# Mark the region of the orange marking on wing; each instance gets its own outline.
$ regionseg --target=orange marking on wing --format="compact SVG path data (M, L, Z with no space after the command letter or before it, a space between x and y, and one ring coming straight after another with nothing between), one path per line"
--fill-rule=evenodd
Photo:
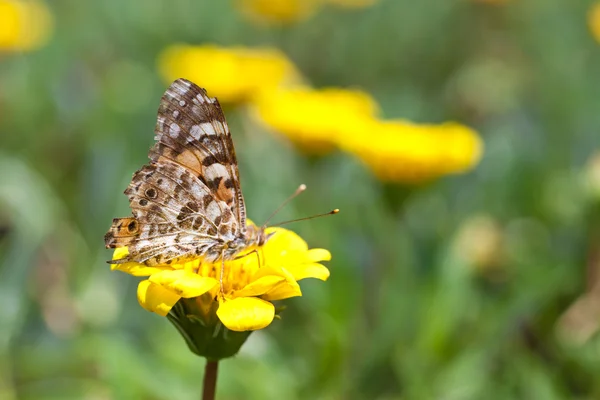
M115 218L109 230L104 236L106 248L127 247L131 242L133 242L140 232L139 222L134 217L128 217L124 218Z

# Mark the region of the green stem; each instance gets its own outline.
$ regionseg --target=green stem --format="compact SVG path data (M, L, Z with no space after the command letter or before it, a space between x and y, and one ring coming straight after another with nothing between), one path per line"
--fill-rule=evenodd
M202 400L214 400L215 398L217 377L218 373L218 360L209 360L207 359L203 384L203 393Z

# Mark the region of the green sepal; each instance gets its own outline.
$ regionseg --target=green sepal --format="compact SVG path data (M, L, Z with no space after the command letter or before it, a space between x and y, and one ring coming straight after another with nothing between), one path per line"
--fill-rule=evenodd
M219 320L215 313L219 305L206 294L197 298L189 299L181 298L166 316L180 333L193 353L209 360L218 360L235 356L253 331L239 332L228 330Z

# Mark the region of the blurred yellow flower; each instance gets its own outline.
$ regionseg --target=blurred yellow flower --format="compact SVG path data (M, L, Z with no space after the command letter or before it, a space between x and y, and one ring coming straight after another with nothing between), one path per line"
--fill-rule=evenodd
M262 91L271 91L280 86L300 81L300 75L291 61L281 51L270 48L263 48L255 49L240 47L220 47L212 45L199 46L181 45L174 45L164 50L159 58L159 68L166 82L170 82L178 78L186 78L197 83L222 102L227 103L242 102L250 100Z
M600 43L600 1L596 1L591 7L588 12L588 25L592 35L596 41Z
M438 125L416 124L405 121L389 121L365 120L362 124L354 126L354 133L346 136L339 143L340 147L361 159L381 180L393 182L418 182L446 174L462 172L468 170L477 164L481 158L483 145L477 133L468 127L455 123L449 122Z
M328 3L339 7L356 9L371 6L379 0L238 0L238 5L241 11L256 22L275 23L292 23L305 20L311 16L324 5Z
M329 3L336 5L340 7L349 8L362 8L370 6L376 3L379 0L325 0Z
M328 88L319 90L306 87L298 87L266 93L255 100L257 116L271 128L285 135L306 151L319 154L332 150L337 143L361 120L374 118L378 112L378 104L367 94L357 90L348 90L336 88Z
M271 301L302 295L297 281L306 278L314 278L325 280L329 277L329 270L318 262L330 260L331 254L326 249L309 249L305 241L293 232L282 228L267 228L267 234L274 233L271 239L256 253L250 254L233 261L226 261L222 292L219 283L222 262L204 263L198 258L158 267L151 267L138 263L111 264L111 268L137 276L149 276L138 285L138 299L142 307L165 317L181 298L194 300L198 310L203 310L203 315L196 316L204 321L204 325L212 325L215 311L216 316L229 330L242 332L261 329L269 325L275 317L275 308ZM115 249L113 260L122 258L128 254L127 247Z
M500 267L503 263L504 257L504 233L497 220L490 215L484 214L472 215L462 223L455 237L454 244L458 257L479 272L485 274L489 277L493 277L497 279L502 277L503 273Z
M36 49L43 45L49 38L52 28L53 21L50 12L45 3L39 1L27 0L0 0L0 51L4 50L13 51L23 51Z
M238 4L242 12L243 12L251 18L259 22L277 22L286 23L295 22L306 19L313 14L321 4L322 0L238 0Z

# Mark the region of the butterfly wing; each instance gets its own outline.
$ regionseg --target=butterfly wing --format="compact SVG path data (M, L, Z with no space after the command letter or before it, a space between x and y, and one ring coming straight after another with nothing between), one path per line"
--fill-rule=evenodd
M166 159L179 164L193 174L208 187L216 198L226 202L240 224L240 229L245 231L246 221L245 206L240 185L237 161L231 135L222 110L217 99L208 97L206 91L188 80L178 79L172 83L161 99L155 131L157 142L150 152L150 158L155 162Z
M111 227L104 237L106 247L109 248L124 247L129 245L137 238L139 231L139 224L135 218L129 217L123 218L114 218Z
M129 236L119 236L122 230L117 219L105 238L106 247L117 247L121 243L128 242L129 255L119 262L135 261L153 265L167 263L176 258L196 255L212 261L220 256L223 243L245 234L245 208L239 181L237 163L230 133L222 111L216 99L208 97L205 91L189 81L179 79L170 86L161 99L155 131L157 141L149 154L151 163L135 173L131 183L125 192L128 196L133 214L138 224L135 233L123 232Z

